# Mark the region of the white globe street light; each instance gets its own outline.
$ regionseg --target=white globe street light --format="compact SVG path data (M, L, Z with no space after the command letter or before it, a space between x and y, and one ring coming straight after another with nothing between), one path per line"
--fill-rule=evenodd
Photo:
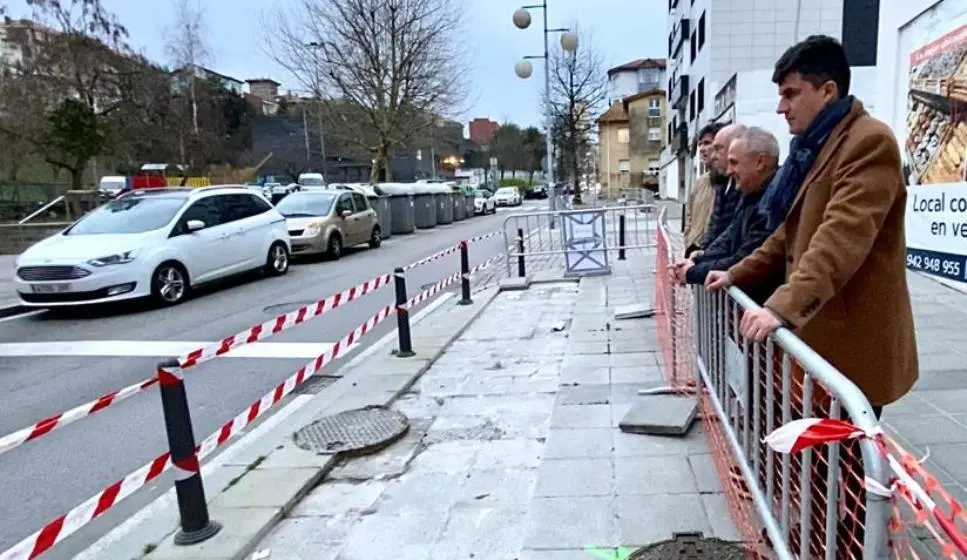
M526 60L521 60L515 64L515 72L518 77L523 79L527 79L532 76L533 70L533 66L530 61Z
M572 53L576 51L578 47L578 35L575 33L569 31L567 32L563 32L560 37L560 43L563 50Z
M520 29L527 29L531 23L532 19L529 11L523 8L518 8L513 14L513 19L514 25Z

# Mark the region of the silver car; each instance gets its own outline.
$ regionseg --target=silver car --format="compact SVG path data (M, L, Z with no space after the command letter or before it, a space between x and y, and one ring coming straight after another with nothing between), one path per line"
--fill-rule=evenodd
M334 259L340 258L346 248L367 242L374 249L380 247L382 239L381 226L376 212L369 204L367 198L358 192L332 189L295 192L278 202L276 208L285 218L291 240L292 254L327 254Z

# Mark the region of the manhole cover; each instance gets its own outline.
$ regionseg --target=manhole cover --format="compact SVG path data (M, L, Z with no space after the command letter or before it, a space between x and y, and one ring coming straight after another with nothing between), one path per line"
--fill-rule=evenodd
M704 538L701 533L692 533L682 534L675 534L673 539L638 549L629 556L629 560L669 560L677 558L703 560L743 560L749 557L749 551L741 545L715 538Z
M409 427L408 419L398 412L382 407L375 406L346 411L322 418L306 426L295 433L294 440L299 447L318 453L344 453L352 455L361 455L375 452L391 444L404 435Z
M307 300L305 301L286 302L267 306L263 308L263 312L274 315L278 315L296 310L302 307L317 303L314 301Z

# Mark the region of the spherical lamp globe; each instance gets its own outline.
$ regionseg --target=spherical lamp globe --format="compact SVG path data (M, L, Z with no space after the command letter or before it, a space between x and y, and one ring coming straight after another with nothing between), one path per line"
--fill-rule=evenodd
M520 29L527 29L531 23L532 20L529 11L523 8L518 8L513 14L513 19L514 25Z
M529 60L521 60L515 64L515 72L518 77L523 79L527 79L532 76L533 71L533 67Z
M560 42L562 49L568 52L575 52L578 48L578 43L579 43L577 34L572 32L563 32L560 38Z

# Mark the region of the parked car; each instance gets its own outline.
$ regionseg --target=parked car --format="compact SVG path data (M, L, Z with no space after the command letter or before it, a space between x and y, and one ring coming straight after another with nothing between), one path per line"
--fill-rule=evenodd
M327 254L334 259L340 259L345 248L367 242L374 249L381 245L382 237L381 227L377 214L363 194L354 190L329 189L304 191L290 194L275 207L285 218L292 241L292 254Z
M92 304L147 297L164 306L180 304L199 285L240 273L260 269L271 275L284 275L289 269L290 242L284 219L264 197L241 185L193 188L162 188L138 190L123 194L87 214L63 231L32 246L17 259L14 283L23 306L46 307Z
M474 207L476 215L484 215L496 212L496 202L492 194L486 190L476 189L474 192Z
M494 195L494 198L497 206L518 206L522 204L522 197L518 187L500 187Z
M535 185L528 189L525 193L524 198L529 199L548 199L548 187L545 185Z

